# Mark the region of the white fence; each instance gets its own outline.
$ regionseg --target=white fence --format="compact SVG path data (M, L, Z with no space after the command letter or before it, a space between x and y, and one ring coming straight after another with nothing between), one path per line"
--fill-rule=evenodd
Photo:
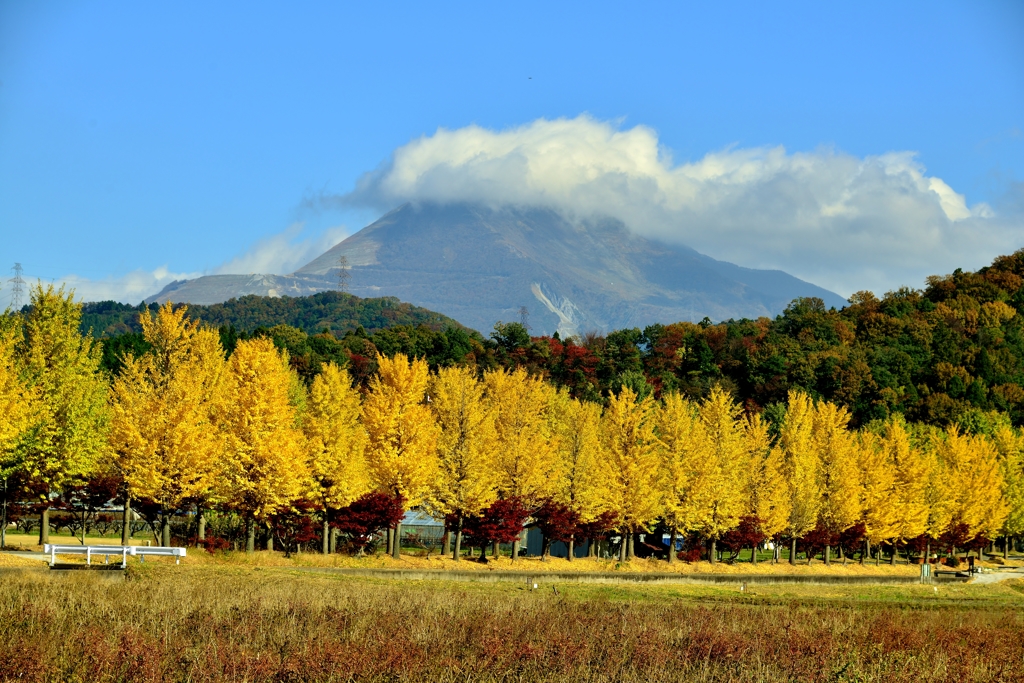
M181 558L186 556L186 547L161 547L106 545L66 545L46 544L43 551L50 555L49 566L54 566L57 555L84 555L86 559L86 564L91 566L93 557L104 556L104 564L108 563L111 556L120 558L121 568L126 568L127 556L138 557L144 562L145 556L170 556L175 558L175 563L179 564Z

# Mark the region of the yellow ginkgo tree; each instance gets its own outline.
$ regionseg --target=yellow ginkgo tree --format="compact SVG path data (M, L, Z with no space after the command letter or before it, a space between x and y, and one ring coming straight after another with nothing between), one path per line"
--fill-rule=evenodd
M704 528L709 522L708 514L712 506L714 467L708 453L709 443L704 423L699 417L697 406L674 391L664 397L664 404L657 413L657 433L663 447L659 449L661 476L659 480L663 518L670 534L668 561L674 563L676 539L679 533L693 532Z
M149 501L159 506L161 523L160 536L163 546L171 543L171 516L187 503L195 503L201 515L205 503L212 497L225 441L218 421L224 409L226 366L217 331L199 328L197 322L187 320L185 306L175 310L168 302L153 317L148 310L139 315L143 333L152 350L137 358L125 358L122 372L115 378L112 388L110 441L116 467L126 483L126 511L132 499Z
M809 396L799 391L790 391L784 423L780 431L780 444L783 450L783 470L787 485L787 494L789 499L790 515L786 530L790 538L790 564L795 564L797 539L816 527L820 502L818 483L819 460L814 441L814 424L815 408Z
M784 458L782 449L772 443L767 423L757 414L749 416L744 426L744 431L747 453L748 476L744 477L745 487L744 496L748 513L757 519L761 534L766 538L775 538L784 531L789 521L791 501L787 494L786 481L783 473ZM778 543L774 546L773 563L778 561ZM758 555L755 547L752 552L752 562L756 564Z
M558 463L549 417L554 398L554 390L540 378L529 376L521 367L511 372L500 369L485 373L484 380L488 404L494 415L495 432L494 465L497 474L496 488L500 498L518 500L528 509L535 508L554 492ZM519 539L513 542L513 561L518 556Z
M580 523L592 522L604 509L603 492L604 480L600 473L601 453L600 425L601 407L595 403L581 401L570 396L567 391L561 389L552 401L551 420L558 464L555 469L557 477L554 483L553 500L569 509ZM568 541L567 560L573 561L576 541L574 534Z
M323 513L322 553L327 554L330 550L330 510L341 508L351 503L368 490L368 483L364 453L367 440L366 432L360 420L362 407L360 394L352 385L348 372L333 363L327 363L311 384L303 420L312 486L312 497L319 502Z
M817 467L818 510L817 523L832 535L837 535L857 522L861 511L859 496L861 483L857 455L855 435L848 429L850 416L847 410L831 402L822 402L817 405L813 420L813 446L816 451ZM826 542L824 553L825 564L830 564L831 543ZM808 563L812 559L808 554Z
M649 396L639 399L631 388L623 386L619 393L611 396L602 420L602 436L604 459L603 473L606 482L607 502L610 510L616 514L622 537L620 545L620 562L632 557L631 547L634 534L648 529L661 512L661 491L659 473L661 443L655 433L656 407L653 398Z
M23 452L22 467L27 478L43 489L39 543L48 543L50 494L87 477L108 453L107 434L108 423L107 384L100 371L101 345L80 332L81 305L74 301L74 292L38 284L31 288L31 308L23 327L23 338L18 347L18 354L29 388L37 398Z
M437 471L437 425L427 401L429 371L425 360L409 358L400 352L392 358L377 356L378 372L370 381L368 393L363 405L363 423L368 435L366 454L370 484L376 490L402 499L407 509L421 504L428 493ZM392 533L391 551L396 560L400 554L401 522Z
M20 330L20 320L15 316L10 316L9 320L0 321L0 483L4 488L5 501L10 494L8 483L11 476L15 474L20 467L20 447L26 437L31 421L35 398L32 391L25 382L22 370L15 357L15 339ZM3 515L0 519L0 548L5 547L7 522L6 503L3 508Z
M310 488L308 467L298 413L292 397L296 383L285 356L266 338L239 341L229 361L229 401L225 412L226 454L223 478L228 505L240 513L247 523L246 551L254 551L256 525L288 506Z
M431 405L439 430L437 443L438 467L429 495L430 506L438 516L453 520L451 531L454 538L454 549L445 546L445 554L451 549L453 560L460 561L463 536L463 525L467 516L478 514L495 500L497 474L494 466L495 432L493 415L484 397L484 387L471 368L458 366L440 369L430 384Z

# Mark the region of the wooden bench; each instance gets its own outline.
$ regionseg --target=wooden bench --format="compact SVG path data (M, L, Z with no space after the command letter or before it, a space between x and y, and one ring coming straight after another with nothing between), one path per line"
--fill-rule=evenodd
M104 556L104 564L108 563L110 556L121 556L121 568L125 568L128 556L139 557L140 561L144 561L145 556L170 556L175 558L175 563L179 564L181 558L186 556L186 547L164 547L105 545L69 545L48 544L44 545L44 552L50 555L49 565L53 567L56 562L56 556L60 554L77 555L85 555L87 566L91 566L93 557Z

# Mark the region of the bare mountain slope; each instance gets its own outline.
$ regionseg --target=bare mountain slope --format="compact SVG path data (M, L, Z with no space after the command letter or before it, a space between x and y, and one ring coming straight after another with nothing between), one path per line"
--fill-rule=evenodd
M212 276L170 285L153 299L213 303L244 294L303 295L335 287L339 258L345 255L351 274L349 290L360 297L390 296L434 310L486 333L497 320L517 320L519 307L528 306L534 333L559 331L563 334L689 320L776 316L794 297L815 296L836 307L846 304L840 296L779 271L753 270L712 259L685 247L668 246L636 236L616 221L572 224L554 212L537 209L492 209L466 205L406 205L389 213L289 276Z

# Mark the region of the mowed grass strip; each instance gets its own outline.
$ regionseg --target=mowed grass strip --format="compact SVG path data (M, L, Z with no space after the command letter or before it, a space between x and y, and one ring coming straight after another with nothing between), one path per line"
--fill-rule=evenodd
M0 680L39 681L663 681L693 680L716 681L1002 681L1019 680L1024 662L1024 592L1019 584L932 586L757 586L741 593L736 586L541 585L535 592L524 584L365 580L271 568L166 566L155 564L131 569L127 580L89 572L0 574Z

